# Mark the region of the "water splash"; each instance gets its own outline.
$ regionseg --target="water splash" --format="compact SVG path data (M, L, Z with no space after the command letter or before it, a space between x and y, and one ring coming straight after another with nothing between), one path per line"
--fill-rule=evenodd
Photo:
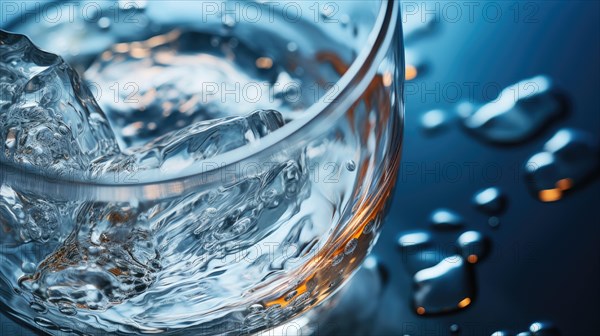
M99 105L106 111L117 134L122 147L138 146L169 132L194 123L231 116L242 116L255 109L277 109L284 112L298 107L298 103L290 103L290 97L298 94L287 92L300 86L296 80L270 58L264 57L235 38L225 38L214 44L214 35L200 32L174 30L166 34L154 36L148 40L117 44L102 54L85 73L87 81L102 94L97 95Z
M257 141L283 126L284 122L280 112L273 110L259 110L242 117L230 117L199 122L163 135L142 146L129 148L130 154L109 155L96 159L91 167L93 176L100 177L104 176L111 172L117 172L124 168L139 175L147 171L158 169L163 176L170 174L177 175L191 167L197 162Z
M26 36L0 31L0 84L3 88L3 93L0 99L0 143L4 144L0 157L3 162L15 164L49 174L62 175L73 173L80 175L81 171L87 170L92 160L99 156L119 152L114 135L103 112L98 107L88 89L83 86L77 73L59 57L42 51L35 47Z

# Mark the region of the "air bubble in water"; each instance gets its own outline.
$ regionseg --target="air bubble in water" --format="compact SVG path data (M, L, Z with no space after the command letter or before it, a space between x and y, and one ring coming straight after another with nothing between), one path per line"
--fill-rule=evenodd
M298 291L294 290L290 292L284 297L285 302L286 301L289 301L293 299L297 294L297 292Z
M523 80L502 90L498 97L490 102L481 106L466 102L459 104L457 110L459 116L465 129L482 140L498 144L516 144L530 139L554 120L564 115L567 111L567 104L565 96L553 86L550 79L545 76L538 76Z
M336 266L340 264L343 261L344 255L343 253L338 253L340 254L335 255L332 260L332 266Z
M36 270L36 266L34 263L30 262L23 262L21 268L24 273L29 274L33 274Z
M474 264L480 261L487 255L489 242L480 232L474 231L467 231L460 235L457 240L457 244L460 249L462 257L470 263Z
M351 172L355 170L356 168L356 163L352 160L348 160L346 163L346 169Z
M45 306L40 303L36 302L31 302L30 304L30 308L39 313L44 313L48 310L47 309Z
M436 265L422 270L416 273L413 277L413 302L416 313L422 315L435 314L454 311L462 309L470 305L474 297L474 280L472 271L461 256L454 255L444 259Z
M544 202L550 202L560 200L565 192L584 183L598 173L600 165L600 147L596 137L586 132L578 130L565 128L560 130L549 140L545 144L542 151L532 156L527 162L525 167L527 182L533 194Z
M430 216L430 222L432 226L436 229L458 229L464 225L464 221L462 217L457 213L451 210L443 208L441 208L432 212Z
M347 242L347 243L344 249L344 254L348 255L353 253L356 248L358 244L358 240L355 238L354 238Z
M77 310L76 309L72 304L68 303L61 303L57 306L59 306L59 311L63 314L68 316L72 316L77 314Z
M473 198L473 202L478 209L490 215L496 215L503 212L505 210L507 199L505 195L501 189L497 187L490 187L479 191L474 194Z

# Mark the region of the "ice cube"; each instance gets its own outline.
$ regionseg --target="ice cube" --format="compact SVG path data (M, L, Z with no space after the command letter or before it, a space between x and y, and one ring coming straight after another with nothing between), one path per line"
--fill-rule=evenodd
M0 154L0 161L11 163L55 174L62 174L74 171L86 171L92 159L119 151L114 135L105 116L98 106L87 88L83 86L77 73L60 57L37 49L28 38L22 35L0 31L0 86L2 90L0 101L0 139L4 147Z

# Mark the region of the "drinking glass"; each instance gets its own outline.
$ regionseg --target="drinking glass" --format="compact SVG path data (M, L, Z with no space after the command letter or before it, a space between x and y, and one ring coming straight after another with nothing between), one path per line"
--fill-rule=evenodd
M27 9L3 6L7 18L1 29L26 34L38 47L60 55L81 74L124 143L136 142L198 120L244 115L256 109L275 109L281 112L286 124L253 142L196 161L180 170L176 164L148 175L132 166L117 167L98 179L65 174L54 175L3 163L0 170L0 300L4 313L40 332L88 334L247 334L273 329L321 304L353 275L375 243L393 190L399 166L403 124L403 53L398 0L371 1L225 2L218 1L46 2ZM147 109L131 124L119 124L110 117L121 107L141 110L138 100L122 102L124 83L147 94L133 97L159 100L164 86L147 88L168 67L180 67L176 83L187 83L174 92L201 86L205 95L209 90L212 109L192 117L182 112L167 116L164 100L155 116ZM111 88L96 77L100 70L124 59L131 63L112 74L141 76ZM220 132L209 139L217 146L230 135ZM148 59L160 60L162 66L150 74ZM136 137L125 137L130 125L137 125ZM185 70L205 61L201 73ZM222 81L239 85L222 88ZM270 83L267 89L257 88L264 82Z

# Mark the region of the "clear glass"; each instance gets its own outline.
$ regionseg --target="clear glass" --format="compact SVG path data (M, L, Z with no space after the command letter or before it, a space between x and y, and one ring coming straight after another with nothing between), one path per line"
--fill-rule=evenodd
M246 334L274 328L320 304L343 285L360 265L376 241L395 182L400 159L403 119L403 54L398 1L293 2L240 2L138 1L122 7L100 2L102 8L126 16L135 11L147 29L139 29L140 20L113 19L114 39L104 39L101 33L89 36L88 20L104 29L105 21L80 17L93 7L85 1L74 8L72 21L51 23L44 30L31 12L8 22L1 28L28 35L39 47L61 55L86 77L91 62L116 43L129 46L131 55L144 39L169 36L177 28L216 35L238 46L252 46L270 57L260 57L252 66L268 70L274 63L293 74L299 85L296 103L278 106L288 123L257 142L225 152L175 171L163 170L149 174L126 168L94 180L73 176L52 176L2 163L0 171L0 254L0 299L5 313L38 330L52 334L71 332L82 334ZM225 93L220 103L251 108L253 104ZM44 18L53 12L46 7L33 8ZM85 26L79 35L71 32L79 21ZM149 30L148 21L160 23ZM69 41L60 44L54 36ZM69 54L74 45L78 52Z

